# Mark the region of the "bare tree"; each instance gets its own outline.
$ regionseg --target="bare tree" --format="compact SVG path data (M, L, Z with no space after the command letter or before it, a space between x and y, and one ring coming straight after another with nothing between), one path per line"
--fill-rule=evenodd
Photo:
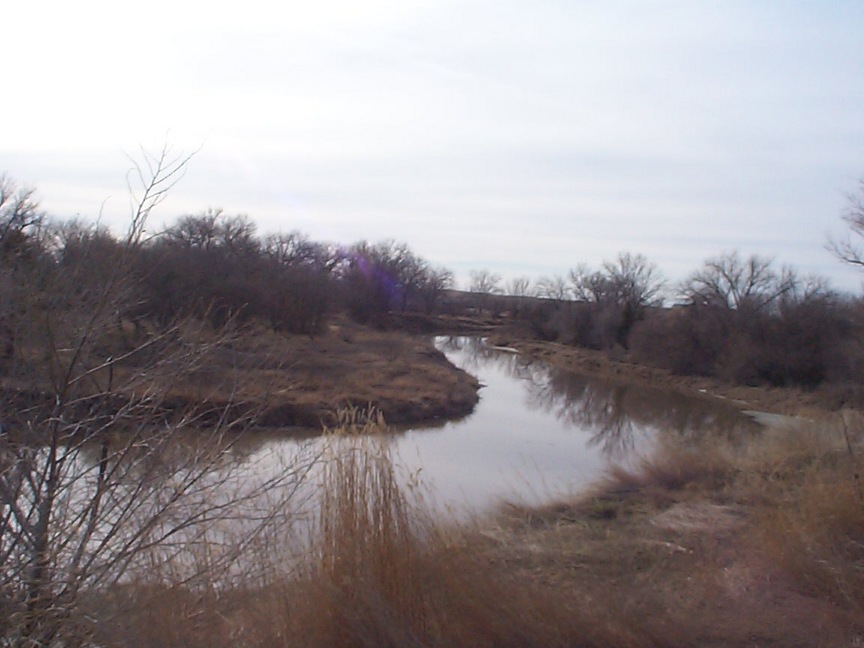
M165 229L163 237L169 242L183 248L209 251L219 249L232 256L240 256L258 253L259 243L255 235L256 226L246 215L228 216L220 209L209 209L198 215L187 215L180 217L174 225Z
M864 178L859 183L859 189L857 193L851 193L847 195L847 205L842 216L848 227L849 231L843 239L829 239L827 246L829 250L843 262L864 268L864 248L862 248L861 239L864 239Z
M335 257L327 245L310 240L308 236L296 231L286 234L273 234L265 237L263 243L264 254L282 268L312 267L330 273L338 262L338 255Z
M117 327L116 314L135 293L130 259L140 247L147 218L182 174L189 158L174 155L166 148L135 166L131 178L140 180L129 231L112 247L98 282L84 282L91 255L69 257L66 264L44 265L21 277L28 280L29 300L22 302L32 323L27 344L30 363L0 381L0 414L3 418L0 439L0 644L37 646L88 644L89 622L83 605L124 579L139 577L147 568L173 560L183 551L207 543L209 566L223 569L275 514L264 493L291 496L309 464L302 462L260 479L244 490L236 490L237 470L225 460L240 432L253 420L254 412L242 413L232 402L210 405L178 401L176 386L208 365L209 358L228 339L229 331L213 332L192 320L177 322L127 348L114 343ZM218 520L240 519L241 533L233 538L217 525ZM192 560L185 565L190 578L197 567Z
M430 313L434 312L441 302L442 295L454 286L454 278L452 272L442 267L429 269L419 289L420 296L425 312Z
M7 257L11 254L20 253L26 242L31 239L33 230L40 228L45 221L45 214L40 208L33 189L29 188L22 188L5 174L0 177L0 256Z
M686 281L682 290L683 295L688 302L721 307L738 310L743 309L761 311L776 303L780 298L796 289L797 279L793 271L785 267L778 272L774 269L772 259L753 255L745 259L741 257L736 250L705 261L702 269L692 274Z
M352 246L347 254L348 264L343 270L343 278L349 287L348 306L354 316L362 320L384 315L392 309L405 311L428 302L430 280L443 280L445 275L435 276L436 272L427 261L415 254L406 244L386 240L375 244L361 241Z
M611 277L601 270L593 270L585 264L579 264L570 271L569 275L572 286L572 293L577 301L602 305L614 303L616 298L616 289Z
M512 278L506 282L505 291L508 297L509 307L513 316L517 318L521 317L525 309L525 298L534 296L536 292L532 287L530 278L526 276L520 276Z
M536 284L536 291L539 297L551 300L555 302L561 302L570 299L572 295L571 287L569 286L566 278L559 275L554 276L546 276L539 279Z
M502 280L502 276L485 269L470 271L471 283L470 281L469 291L474 294L474 302L477 309L481 312L489 307L492 296L502 293L500 285Z
M521 276L519 277L515 277L507 281L505 289L507 294L512 297L523 297L532 296L535 291L532 290L531 279L526 276Z
M469 290L475 293L494 294L498 294L502 291L500 285L502 280L501 276L485 269L475 270L470 271L470 276L471 280Z
M621 253L614 262L605 262L603 267L614 289L617 301L628 313L634 320L642 317L645 309L651 306L659 305L662 301L661 294L665 284L656 266L641 254Z
M655 265L651 263L641 254L622 253L613 261L606 261L600 270L592 270L582 263L571 271L570 276L575 298L584 304L581 315L576 318L576 340L585 346L603 347L616 345L627 346L629 335L635 323L643 318L648 307L660 304L664 282Z

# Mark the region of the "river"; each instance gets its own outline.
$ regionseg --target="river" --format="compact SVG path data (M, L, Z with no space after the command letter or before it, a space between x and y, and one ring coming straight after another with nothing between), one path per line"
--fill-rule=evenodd
M408 471L418 471L436 504L455 510L484 510L504 499L536 504L558 495L573 494L599 478L611 464L634 465L649 452L658 438L672 436L683 440L705 434L733 434L755 430L758 426L731 403L711 397L607 379L561 370L512 352L488 347L479 337L437 338L436 344L454 364L477 376L483 386L479 403L474 412L462 420L447 423L438 428L408 430L396 439L398 455Z
M729 435L758 430L759 426L732 403L712 397L608 379L561 370L510 351L491 348L478 337L438 337L435 344L457 366L476 376L482 385L479 404L469 416L430 427L392 431L387 442L405 480L420 486L426 500L436 509L458 514L487 511L501 502L540 503L553 497L574 494L598 479L612 464L634 466L649 453L657 440L673 437L683 442L700 435ZM235 446L231 454L242 464L239 473L254 483L285 470L285 466L295 465L299 449L312 456L327 442L320 439L303 440L253 434Z
M479 337L439 338L435 342L453 363L478 377L483 386L480 401L474 412L463 419L421 429L393 430L385 438L401 476L436 511L446 511L458 517L491 510L502 501L537 503L584 489L612 464L636 464L661 439L687 440L700 435L728 435L757 430L758 426L728 401L562 371L506 350L490 348ZM329 441L322 437L301 440L264 432L249 434L223 447L208 435L178 438L169 430L115 445L88 443L63 448L66 458L59 463L56 529L64 554L55 557L65 568L93 551L92 573L102 576L135 565L135 571L164 581L164 576L151 568L154 563L197 570L203 555L212 569L215 560L225 575L248 574L251 565L272 565L276 552L302 550L303 544L283 542L289 529L297 538L305 536L317 508L317 477L327 465ZM268 560L237 559L239 549L254 546L265 552ZM48 449L42 449L26 460L38 468ZM21 483L21 504L27 501L27 480Z

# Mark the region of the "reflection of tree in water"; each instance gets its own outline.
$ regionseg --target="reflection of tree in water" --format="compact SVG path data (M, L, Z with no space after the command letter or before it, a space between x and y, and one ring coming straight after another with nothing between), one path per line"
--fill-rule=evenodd
M89 467L97 466L102 459L103 448L110 464L124 464L123 474L128 473L129 481L139 481L142 474L152 475L174 476L178 471L207 464L208 471L216 472L248 462L266 441L266 437L251 434L225 433L214 435L203 430L199 432L190 429L182 438L171 438L154 430L136 439L134 432L117 432L101 440L85 440L81 442L79 460Z
M550 413L567 424L591 432L590 444L598 446L608 457L620 457L631 451L640 435L673 434L680 438L692 438L706 434L730 435L758 427L733 407L707 398L685 395L675 391L613 381L558 369L518 354L504 352L488 347L478 338L453 338L443 346L442 350L461 350L466 356L466 370L492 365L513 378L524 380L528 393L527 407Z
M612 457L621 456L632 450L635 443L637 428L627 410L627 386L598 382L583 376L547 369L535 374L535 380L528 382L528 406L554 414L559 419L572 426L588 430L593 434L588 444L600 446L604 454Z
M638 435L653 433L673 434L680 438L693 438L706 434L730 435L755 426L734 407L667 390L605 380L547 367L533 373L535 379L528 382L529 406L553 413L558 419L592 432L591 444L600 446L607 456L620 456L633 449Z
M461 352L463 360L462 368L470 372L483 367L493 366L511 377L531 380L535 372L543 369L539 364L524 357L520 354L500 350L485 344L484 339L479 337L459 336L455 337L438 338L438 348L445 352Z

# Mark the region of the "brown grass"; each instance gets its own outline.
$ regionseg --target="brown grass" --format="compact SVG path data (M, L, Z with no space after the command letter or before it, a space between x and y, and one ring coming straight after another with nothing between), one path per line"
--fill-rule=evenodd
M613 600L639 618L665 617L685 645L712 646L860 646L864 640L864 504L858 476L864 471L860 436L849 431L864 429L859 423L845 427L825 422L767 431L764 435L734 443L705 440L682 448L673 443L661 444L658 452L633 470L613 469L608 478L585 496L530 509L510 507L496 536L501 552L525 570L572 584L596 600Z
M766 552L804 592L815 597L824 598L844 610L864 618L864 496L860 477L864 469L864 449L861 445L861 426L859 421L852 431L844 421L816 435L810 430L799 433L789 452L759 456L760 475L765 491L773 491L773 497L760 510L760 531Z
M434 523L413 491L402 486L384 436L379 435L380 418L354 416L330 437L332 442L322 475L322 493L319 520L308 552L289 577L276 577L269 583L220 588L128 587L115 591L104 609L114 610L100 625L98 640L102 645L179 646L330 646L334 647L423 646L638 646L677 645L676 640L662 640L658 622L630 617L626 610L599 605L578 591L547 582L497 559L488 552L488 541L474 530Z
M382 423L375 419L343 426L325 472L320 524L311 560L303 575L286 592L285 606L294 611L290 632L297 646L615 646L652 645L649 637L635 633L633 622L610 621L609 615L592 610L587 602L569 598L526 577L518 577L489 562L487 556L475 545L477 538L452 527L446 529L432 521L416 494L401 488L385 437L376 435Z
M670 441L632 471L618 469L588 495L532 508L511 506L495 518L456 528L428 515L420 497L403 485L376 416L361 416L354 412L334 435L322 476L321 509L308 550L296 565L273 564L272 578L225 587L128 587L114 592L107 606L102 600L99 644L115 646L324 646L345 647L410 646L861 646L864 629L864 505L856 476L863 469L859 438L827 423L772 432L737 444L705 440L683 448Z

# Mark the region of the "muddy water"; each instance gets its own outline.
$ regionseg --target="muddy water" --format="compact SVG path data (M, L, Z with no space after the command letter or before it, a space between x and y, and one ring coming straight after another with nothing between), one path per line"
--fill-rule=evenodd
M633 464L650 452L653 444L663 436L685 440L701 435L734 434L758 429L757 425L732 404L719 399L603 379L564 371L510 352L487 347L479 337L439 338L435 342L453 363L478 377L482 385L479 402L471 416L432 427L394 431L388 440L407 483L419 484L426 499L436 507L458 513L487 510L502 500L538 503L559 495L575 493L600 477L610 464ZM296 467L298 452L312 457L324 451L324 439L298 439L254 434L235 445L225 460L234 462L240 483L255 483L285 474L289 467Z
M458 510L487 508L502 499L537 502L562 494L574 493L598 478L611 463L632 464L644 456L658 439L667 435L681 440L707 434L734 434L756 430L756 424L732 404L719 399L603 379L560 370L508 351L489 348L478 338L438 338L437 343L453 363L478 377L483 385L479 405L469 417L436 428L406 431L396 441L403 465L418 473L439 505Z
M613 463L633 463L646 454L657 440L669 437L683 441L702 435L749 433L758 427L729 402L560 371L510 352L489 348L478 338L441 338L436 341L452 362L477 376L483 385L479 405L469 417L432 428L396 431L387 437L406 483L419 484L429 504L460 515L489 509L502 500L539 502L584 488ZM302 551L303 542L292 545L281 540L289 527L297 538L304 537L317 508L317 481L331 440L313 438L302 440L254 433L221 450L205 438L164 439L163 450L130 444L109 462L112 473L110 496L99 508L103 517L91 542L116 531L121 542L100 545L99 551L113 564L116 546L148 529L145 539L162 534L172 542L154 541L156 559L147 552L134 555L147 567L153 561L197 569L200 558L225 561L224 577L246 574L256 560L235 561L237 547L245 547L250 538L265 549L271 565L276 551ZM99 472L100 446L85 445L70 451L71 460L65 463L72 516L94 497L93 483ZM76 525L60 525L75 534Z

